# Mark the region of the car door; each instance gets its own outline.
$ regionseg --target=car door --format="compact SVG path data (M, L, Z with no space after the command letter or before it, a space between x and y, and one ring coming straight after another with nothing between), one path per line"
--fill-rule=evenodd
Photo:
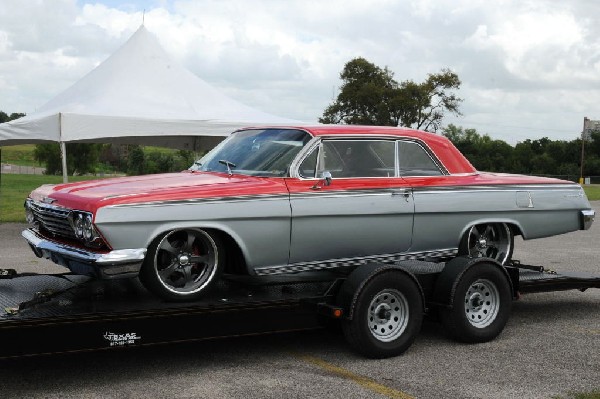
M407 251L411 245L414 207L412 194L402 177L397 177L396 141L387 139L332 139L323 140L299 165L296 177L285 179L289 190L292 216L290 255L289 264L363 258L377 255L388 255ZM328 171L332 178L329 185L319 176Z
M466 223L463 219L463 215L473 213L471 200L468 195L461 194L457 196L451 188L457 185L451 181L455 178L448 175L441 163L422 141L404 139L397 142L398 172L412 191L415 210L414 214L413 241L411 251L418 252L443 251L445 252L457 250L460 234Z

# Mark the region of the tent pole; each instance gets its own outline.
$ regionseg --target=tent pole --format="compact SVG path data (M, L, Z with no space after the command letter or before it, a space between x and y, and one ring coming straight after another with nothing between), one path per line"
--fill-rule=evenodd
M63 183L68 183L67 163L66 160L66 146L63 140L62 139L62 113L59 112L58 116L59 118L59 131L60 143L59 141L60 147L61 159L62 167Z
M68 183L67 165L66 158L66 146L65 144L62 140L60 143L61 158L62 164L63 183Z

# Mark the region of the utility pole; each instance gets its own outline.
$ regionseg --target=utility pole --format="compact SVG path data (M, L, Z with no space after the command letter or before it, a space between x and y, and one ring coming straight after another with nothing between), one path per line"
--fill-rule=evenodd
M584 177L583 173L584 167L584 147L586 130L589 120L587 117L584 117L583 130L582 128L581 139L581 154L580 171L580 175L579 184L583 184L584 182Z

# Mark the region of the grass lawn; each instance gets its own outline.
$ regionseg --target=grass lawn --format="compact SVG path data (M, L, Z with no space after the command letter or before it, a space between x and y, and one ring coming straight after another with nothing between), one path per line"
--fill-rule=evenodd
M569 393L567 397L559 396L553 396L552 399L600 399L600 389L598 389L588 392L575 392Z
M23 205L24 201L32 190L43 184L56 184L62 182L62 176L30 175L8 174L1 174L0 197L0 223L7 222L25 222ZM68 180L72 182L84 180L96 179L98 177L90 176L70 176Z
M35 144L27 144L25 145L3 146L1 149L1 162L15 165L24 166L40 166L35 160L33 154L35 148Z
M600 185L596 184L592 184L594 185L586 185L584 186L584 190L587 196L590 201L600 200Z

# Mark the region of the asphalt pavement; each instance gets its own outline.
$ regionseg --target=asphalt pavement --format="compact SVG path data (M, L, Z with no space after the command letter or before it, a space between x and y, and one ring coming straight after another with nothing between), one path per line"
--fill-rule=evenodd
M381 360L368 360L354 353L337 332L321 331L216 340L154 347L64 355L57 355L0 361L0 395L4 398L131 398L135 397L202 398L410 398L536 398L567 397L572 392L600 390L600 289L591 289L584 292L572 291L525 295L513 304L512 315L503 333L494 341L482 344L460 344L447 338L440 324L427 320L413 346L402 356ZM526 263L543 265L558 271L574 270L600 275L600 221L590 230L525 242L517 237L514 258ZM1 224L0 229L0 268L16 268L21 271L61 272L61 268L35 257L20 236L22 224ZM599 213L600 201L592 204Z

